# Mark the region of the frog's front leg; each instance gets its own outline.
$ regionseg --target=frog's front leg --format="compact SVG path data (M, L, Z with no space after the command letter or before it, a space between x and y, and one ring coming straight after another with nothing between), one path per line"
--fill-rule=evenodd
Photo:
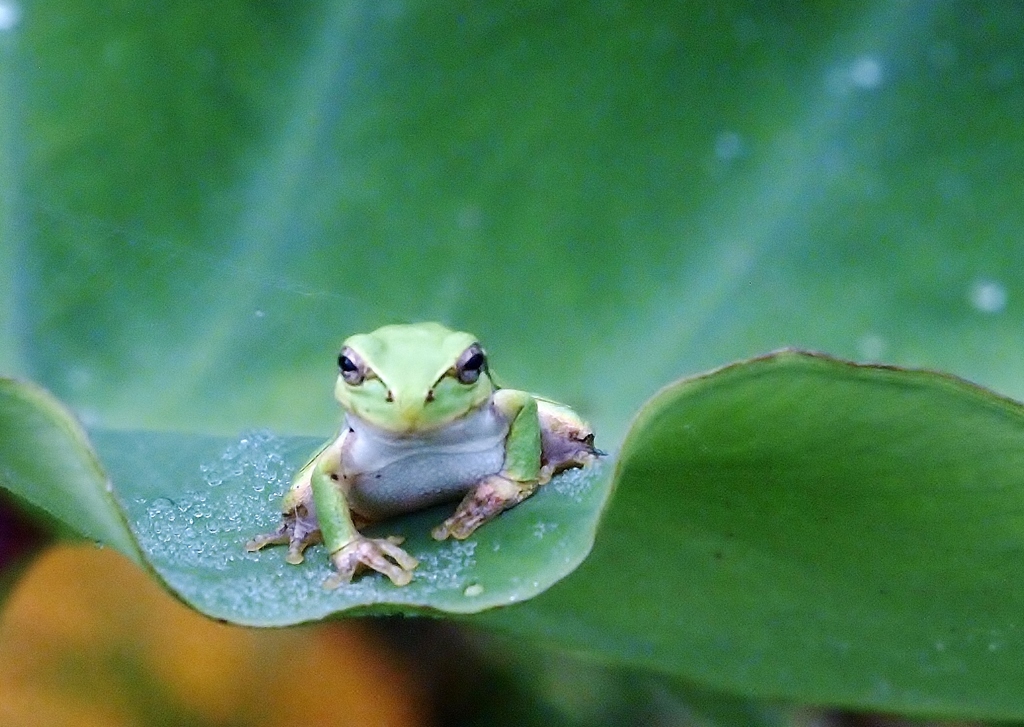
M530 393L502 388L494 394L494 404L511 422L506 442L504 463L501 472L483 478L462 500L455 513L432 531L432 537L438 541L452 537L461 540L467 538L478 528L504 511L523 501L535 492L541 481L541 430L536 399Z
M312 494L322 537L336 572L323 583L324 587L332 589L349 582L360 569L368 567L389 577L396 586L409 584L418 561L400 547L401 539L393 537L380 539L368 538L359 533L354 524L345 496L350 485L343 461L343 447L327 449L317 460L311 475Z

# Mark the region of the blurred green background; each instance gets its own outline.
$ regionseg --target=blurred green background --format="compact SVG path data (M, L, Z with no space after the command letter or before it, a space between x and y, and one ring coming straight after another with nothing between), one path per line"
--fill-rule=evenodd
M6 1L18 18L4 36L4 368L35 378L101 426L235 432L244 425L320 434L337 418L328 391L334 349L348 333L397 320L440 319L481 336L504 377L582 407L610 440L620 437L627 417L659 386L677 376L777 347L800 345L854 358L943 368L1021 398L1020 262L1024 8L1016 3L593 2L455 3L380 2L54 3Z
M786 345L820 349L843 357L944 369L1024 399L1024 307L1018 271L1024 258L1024 132L1024 5L1008 2L414 2L172 2L0 0L0 371L37 380L71 405L90 427L228 434L265 426L282 433L327 434L338 417L329 394L337 345L347 334L393 321L435 319L479 334L504 380L573 404L592 420L603 444L614 449L638 405L671 379Z

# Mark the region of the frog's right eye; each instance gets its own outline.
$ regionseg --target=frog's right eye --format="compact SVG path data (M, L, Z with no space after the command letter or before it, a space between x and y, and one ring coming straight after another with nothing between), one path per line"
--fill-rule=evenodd
M356 385L361 384L364 378L364 374L361 368L356 362L347 348L338 355L338 364L341 376L346 383L352 385Z

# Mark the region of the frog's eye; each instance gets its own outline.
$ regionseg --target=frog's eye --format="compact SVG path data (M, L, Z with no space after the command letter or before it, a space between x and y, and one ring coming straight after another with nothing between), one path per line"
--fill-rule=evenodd
M486 371L487 362L485 353L479 344L472 344L460 357L456 365L456 375L459 381L464 384L471 384L476 382L479 378L482 372Z
M338 355L338 364L341 375L346 384L355 385L361 384L364 378L364 374L361 368L356 361L352 352L346 348Z

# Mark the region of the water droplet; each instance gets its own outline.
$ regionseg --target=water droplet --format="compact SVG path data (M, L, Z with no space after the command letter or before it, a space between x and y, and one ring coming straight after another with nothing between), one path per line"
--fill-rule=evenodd
M470 204L466 204L459 208L456 212L456 225L463 230L476 230L480 228L483 222L483 213L479 206Z
M575 469L569 470L552 479L549 487L560 495L567 497L578 504L583 501L583 497L590 489L594 481L587 470L593 471L593 467L586 469Z
M886 350L886 343L885 339L878 335L873 333L867 333L860 338L857 345L859 355L861 359L869 361L880 361Z
M881 85L884 79L884 73L882 63L876 57L869 55L863 55L855 60L849 71L849 78L853 85L859 88L869 90L877 88Z
M997 281L986 279L976 280L969 291L969 299L972 306L977 310L984 313L998 313L1003 311L1008 301L1008 295L1004 286Z
M727 162L732 161L743 155L744 151L744 143L742 137L737 133L730 131L723 131L716 136L714 147L716 156L719 160Z
M878 58L869 54L865 54L853 59L850 63L837 66L830 69L826 78L827 88L833 93L839 95L846 95L854 91L870 91L879 88L884 82L885 71L882 61Z
M549 523L539 522L534 525L533 533L536 538L541 539L545 536L545 534L554 530L559 526L555 523Z
M16 4L7 0L0 0L0 31L6 31L14 29L20 21L21 17L21 8Z

